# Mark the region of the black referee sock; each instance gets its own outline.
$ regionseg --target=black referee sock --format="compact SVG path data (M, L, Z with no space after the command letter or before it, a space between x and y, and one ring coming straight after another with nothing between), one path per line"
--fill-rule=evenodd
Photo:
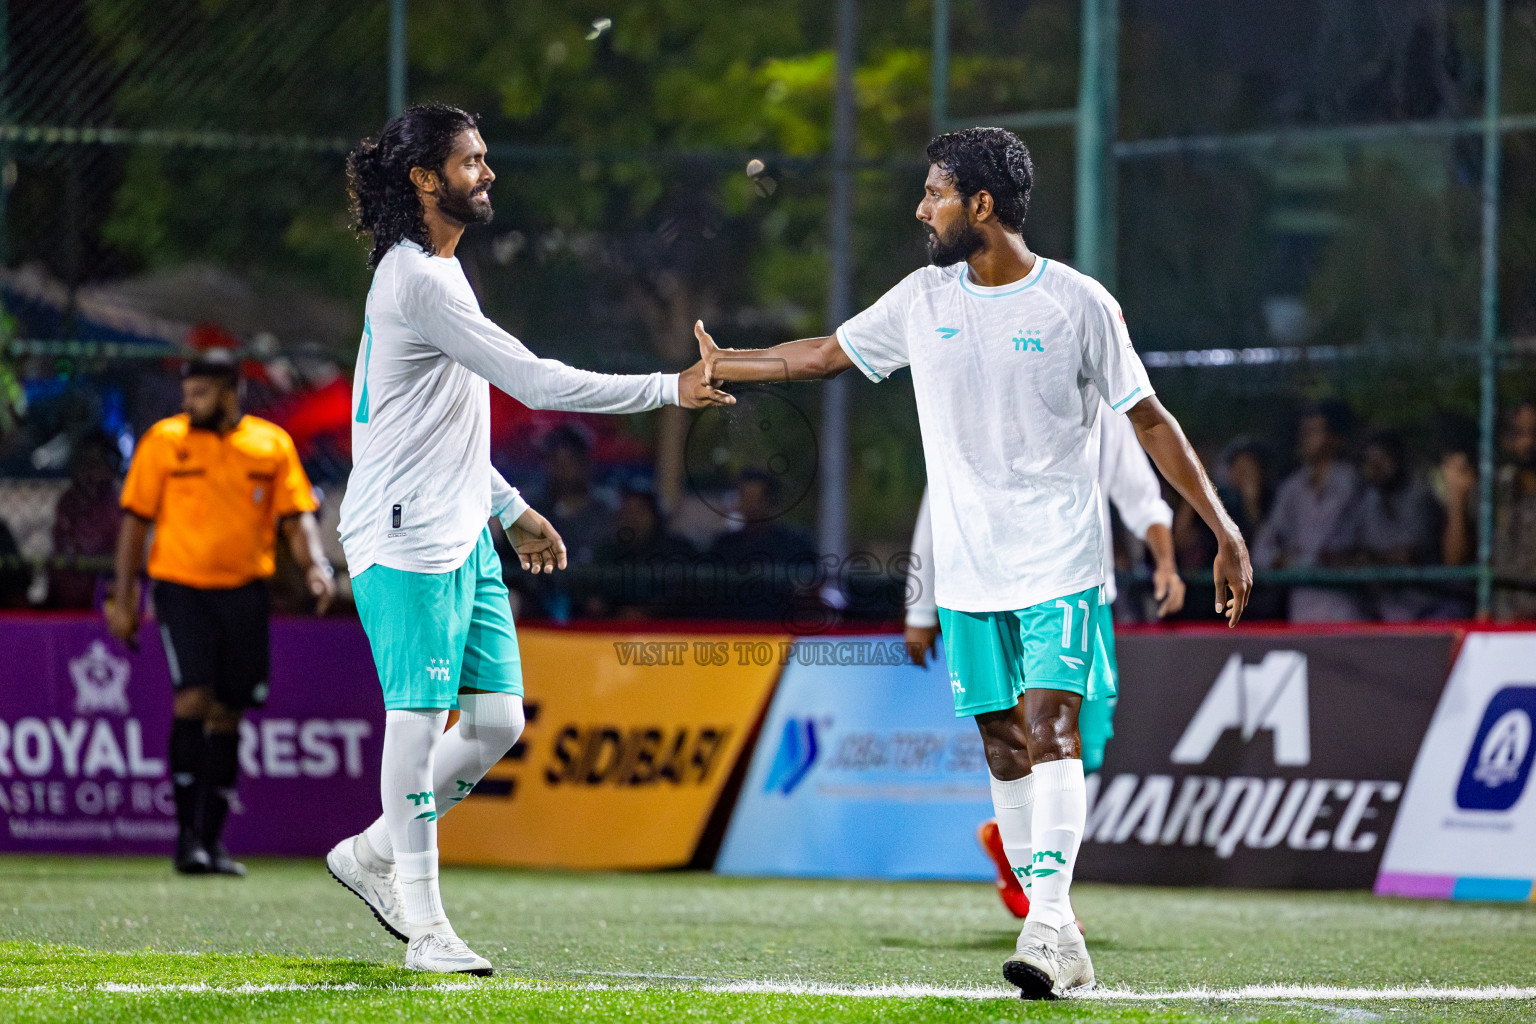
M199 777L203 770L204 754L204 723L202 719L174 718L169 741L169 761L178 825L182 832L192 832L196 829L198 807Z
M211 851L219 841L228 812L230 799L235 789L238 772L239 733L209 733L205 737L202 800L201 837L204 844Z

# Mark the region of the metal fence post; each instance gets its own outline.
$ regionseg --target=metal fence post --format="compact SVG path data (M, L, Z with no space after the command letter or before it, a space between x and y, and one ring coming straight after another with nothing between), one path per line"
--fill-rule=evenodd
M833 117L833 155L829 217L830 281L827 315L830 330L834 330L852 314L852 257L851 250L855 101L853 83L857 33L857 0L838 0L836 28L837 54ZM846 554L848 511L848 378L840 377L829 381L822 396L822 432L819 462L820 489L818 514L818 544L821 554L842 557Z
M12 85L10 76L9 0L0 0L0 120L9 123L11 119L8 100ZM7 179L11 154L10 146L0 145L0 267L5 266L9 257L8 240L8 215L10 183Z
M1480 617L1491 613L1496 414L1498 303L1498 239L1500 223L1500 170L1501 156L1500 103L1503 0L1485 0L1485 96L1483 116L1483 175L1481 197L1481 264L1479 452L1478 571L1477 610Z
M931 107L932 131L936 135L947 131L947 109L949 66L949 14L950 0L933 0L932 52L931 57Z
M391 0L390 21L390 31L388 100L390 116L398 115L406 107L407 83L407 28L406 24L407 6L406 0Z
M1112 288L1114 275L1113 232L1109 225L1112 206L1109 184L1113 176L1111 147L1115 137L1118 51L1117 0L1081 0L1081 48L1076 138L1075 229L1074 261L1078 269Z

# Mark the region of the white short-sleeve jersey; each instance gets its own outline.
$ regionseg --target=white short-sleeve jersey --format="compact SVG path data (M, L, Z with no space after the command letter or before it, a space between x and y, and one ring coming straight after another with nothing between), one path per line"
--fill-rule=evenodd
M1154 392L1116 302L1098 282L1060 263L1039 257L1026 278L1000 287L983 287L969 280L967 265L923 268L907 276L876 303L838 328L837 339L855 365L876 382L904 366L911 366L930 489L937 602L945 608L972 612L1020 609L1104 582L1104 555L1095 430L1101 402L1120 415Z
M430 256L414 243L400 242L379 262L367 300L365 325L353 382L352 468L341 510L339 534L353 576L373 565L424 573L451 572L465 561L492 514L512 519L527 506L490 463L489 381L531 408L617 413L646 411L678 400L678 375L610 375L581 370L533 354L516 338L485 317L457 259Z

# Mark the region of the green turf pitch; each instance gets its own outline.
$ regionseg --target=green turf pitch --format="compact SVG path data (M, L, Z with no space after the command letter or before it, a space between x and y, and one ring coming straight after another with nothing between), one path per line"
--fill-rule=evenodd
M432 979L399 968L404 946L384 935L357 900L330 879L319 862L256 861L247 879L175 878L162 861L0 857L0 1021L635 1021L1310 1021L1533 1021L1536 1012L1536 906L1443 904L1377 900L1367 895L1178 890L1081 886L1075 894L1102 983L1123 997L1028 1005L1002 997L999 968L1018 930L986 885L723 879L703 874L607 875L449 869L444 878L445 900L461 934L499 969L490 980ZM1200 998L1191 989L1236 989L1260 985L1302 986L1265 997ZM1381 999L1329 992L1323 987L1420 989ZM1446 989L1484 997L1496 985L1525 989L1521 998L1446 998Z

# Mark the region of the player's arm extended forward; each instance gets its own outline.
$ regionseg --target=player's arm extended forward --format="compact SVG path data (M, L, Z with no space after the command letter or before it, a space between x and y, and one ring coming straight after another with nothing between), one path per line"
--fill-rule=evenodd
M702 366L680 374L606 374L574 368L556 360L536 356L524 344L473 307L429 282L414 282L411 290L402 289L402 305L409 321L442 352L532 409L620 414L641 412L672 404L692 408L707 404L728 404L733 400L723 393L701 386Z
M1135 404L1127 414L1135 428L1141 444L1166 479L1190 504L1217 537L1218 549L1213 571L1216 588L1215 611L1227 618L1229 625L1235 625L1242 614L1252 588L1252 570L1245 540L1218 497L1197 456L1178 423L1154 395Z
M720 349L704 328L701 320L694 326L699 345L705 383L814 380L832 378L854 366L835 336L802 339L758 350Z

